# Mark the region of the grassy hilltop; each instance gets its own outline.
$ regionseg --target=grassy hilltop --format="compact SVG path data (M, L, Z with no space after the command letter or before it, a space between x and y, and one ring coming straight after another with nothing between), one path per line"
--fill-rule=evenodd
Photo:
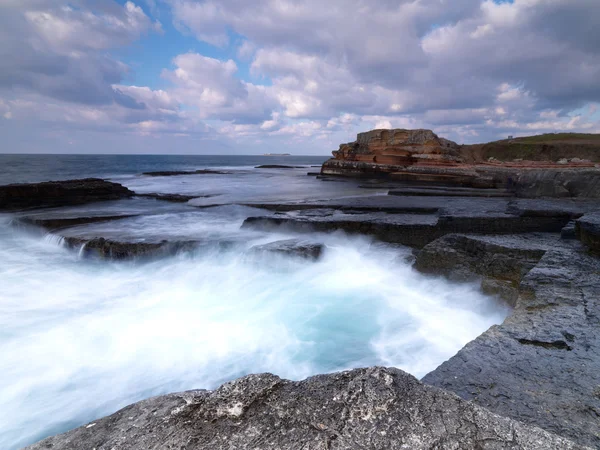
M483 144L466 145L462 147L461 153L466 162L478 162L485 161L492 157L502 161L511 161L517 159L536 161L557 161L564 158L569 159L578 158L600 163L600 134L568 133L550 133L540 135L501 140Z

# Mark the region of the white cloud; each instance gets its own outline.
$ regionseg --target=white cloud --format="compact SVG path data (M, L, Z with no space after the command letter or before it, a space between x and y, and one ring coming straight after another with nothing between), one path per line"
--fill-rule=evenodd
M600 17L595 13L598 0L522 0L500 3L478 0L332 0L325 2L314 0L185 0L143 1L154 16L168 6L178 29L214 46L210 57L182 47L172 56L172 65L162 71L161 89L127 85L129 66L111 56L113 50L128 46L148 33L161 32L163 28L131 0L119 5L111 0L4 0L0 9L0 98L14 122L34 117L43 122L156 136L162 134L190 138L201 134L225 136L268 145L281 139L310 142L324 150L362 130L375 127L426 127L455 140L483 140L520 132L599 129L595 103L600 102Z

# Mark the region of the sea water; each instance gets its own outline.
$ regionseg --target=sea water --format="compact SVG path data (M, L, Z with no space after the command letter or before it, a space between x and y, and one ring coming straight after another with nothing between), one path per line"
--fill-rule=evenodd
M291 200L356 195L357 186L318 182L299 169L270 172L252 168L260 157L235 164L229 161L205 167L224 166L235 173L229 176L142 177L138 165L126 171L112 166L94 176L110 176L139 191L210 193L226 205L209 209L167 204L149 209L145 202L108 202L100 207L112 212L139 212L140 216L110 223L90 225L79 230L135 240L164 236L169 239L201 239L210 244L191 251L155 260L117 262L82 259L78 252L65 248L59 237L11 226L14 215L0 214L0 448L9 450L21 447L44 437L71 429L145 398L174 391L203 388L212 389L229 380L251 373L270 372L285 378L297 380L320 373L374 365L394 366L420 377L428 373L493 324L501 323L508 312L505 306L481 294L475 285L457 284L419 274L409 266L409 249L341 233L302 235L268 233L240 228L244 219L258 210L234 204L253 200ZM309 239L327 245L320 261L248 251L252 246L289 238ZM72 178L69 168L44 176L49 179ZM85 211L94 205L56 211ZM197 161L184 167L203 168Z

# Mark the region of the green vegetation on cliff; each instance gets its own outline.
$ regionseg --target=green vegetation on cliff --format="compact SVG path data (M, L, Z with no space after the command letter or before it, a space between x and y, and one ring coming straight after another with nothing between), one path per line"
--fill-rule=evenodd
M512 161L518 159L533 161L557 161L563 159L577 158L600 163L600 134L566 133L552 133L497 141L484 144L466 145L461 148L461 155L466 162L481 162L493 158L502 161Z

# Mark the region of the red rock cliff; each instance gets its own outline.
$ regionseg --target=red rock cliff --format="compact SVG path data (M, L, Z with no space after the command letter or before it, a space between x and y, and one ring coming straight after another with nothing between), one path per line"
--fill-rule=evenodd
M378 129L358 134L355 142L340 145L339 150L333 152L334 159L346 161L366 162L387 165L407 166L412 165L454 165L460 161L459 152L459 146L453 142L439 137L430 130Z

